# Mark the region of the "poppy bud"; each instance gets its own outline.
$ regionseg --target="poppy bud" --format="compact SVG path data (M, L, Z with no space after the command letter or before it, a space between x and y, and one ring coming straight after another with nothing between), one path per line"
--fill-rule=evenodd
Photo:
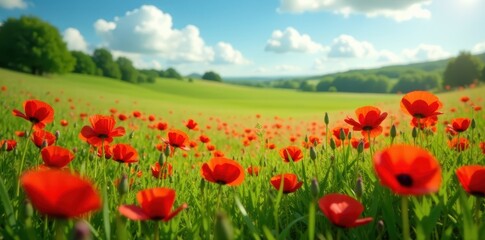
M87 225L85 221L81 220L77 222L74 227L72 237L71 239L76 240L88 240L92 239L92 237L89 226Z
M24 209L24 213L26 218L29 218L33 216L33 208L31 202L29 200L25 200Z
M311 184L310 189L312 194L315 199L319 197L319 193L320 191L318 182L316 178L313 178L311 182Z
M72 150L73 153L77 153L78 149L77 147L73 147Z
M317 153L314 147L312 147L314 146L310 147L310 158L315 161L317 157Z
M327 126L329 123L329 119L328 114L329 113L325 112L324 121Z
M359 141L357 148L358 153L361 154L363 152L364 148L364 144L365 144L363 140Z
M2 149L5 151L9 150L8 149L8 143L6 140L2 146Z
M308 142L308 137L309 136L305 135L304 142Z
M170 155L170 150L171 152L170 147L170 145L166 145L165 150L164 148L164 153L165 157L171 156Z
M158 162L160 166L164 166L163 165L166 160L166 157L164 153L161 153L159 157Z
M391 138L395 138L397 133L396 130L396 128L394 124L393 124L390 130L390 134Z
M121 179L119 183L117 188L120 195L122 195L126 194L129 190L129 186L128 179L127 175L124 174Z
M47 147L48 146L48 142L45 138L42 142L41 149Z
M470 127L473 129L475 129L476 125L476 123L474 119L472 119L471 122Z
M417 128L414 127L412 131L412 137L415 138L417 137Z
M356 196L359 198L362 196L364 189L363 181L362 176L359 175L356 182L355 191Z
M74 122L73 127L76 128L77 126L77 122Z
M330 146L332 150L335 150L336 146L336 144L334 140L333 139L332 137L330 140Z
M60 136L60 131L58 130L57 129L54 135L56 139L56 141L59 140Z
M341 140L345 140L346 136L345 137L345 133L343 129L344 128L340 128L339 139Z
M134 135L134 131L132 131L129 135L129 139L133 139Z
M206 181L202 178L199 185L199 190L200 188L201 192L203 192L205 188L205 183Z
M228 218L223 212L218 212L216 218L215 228L214 239L217 240L230 240L234 239L234 233L233 228Z
M352 136L352 133L350 132L348 132L347 137L348 140L351 140Z
M385 231L385 226L383 220L379 220L377 223L377 230L379 234L383 233L384 229Z

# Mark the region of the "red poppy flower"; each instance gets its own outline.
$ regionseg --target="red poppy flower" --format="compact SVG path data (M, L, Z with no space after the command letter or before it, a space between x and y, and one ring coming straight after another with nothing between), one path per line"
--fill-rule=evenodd
M436 131L436 127L435 126L437 123L438 119L436 115L432 116L424 118L419 118L413 117L411 121L411 126L424 130L425 129L429 129L433 131L434 132Z
M483 154L485 154L485 142L481 142L479 145L480 149L481 149Z
M240 164L233 160L222 157L214 157L208 162L203 164L201 170L201 174L203 178L210 182L216 183L224 185L235 186L239 185L243 182L244 178L244 170Z
M462 137L458 138L454 138L448 141L448 144L449 148L459 152L463 151L469 148L469 141L465 138Z
M94 115L89 118L91 126L84 126L81 131L79 135L80 139L88 143L93 146L98 147L107 144L111 143L113 141L113 137L119 137L125 135L125 130L123 127L119 127L115 128L116 121L113 117L109 116L98 115Z
M135 118L140 118L141 117L141 113L138 111L133 111L133 113L132 113Z
M31 138L35 145L39 148L49 146L55 143L56 139L55 135L49 132L42 129L39 130L35 131L34 131Z
M283 185L283 193L287 194L290 193L294 192L300 188L302 186L303 182L298 182L297 176L295 174L287 173L275 176L270 179L270 181L272 185L276 190L280 190L282 183Z
M52 107L48 104L44 102L37 100L28 100L23 103L25 114L16 109L12 112L14 116L20 117L30 121L33 125L34 130L44 129L45 125L52 122L54 118L54 111Z
M405 113L410 115L416 118L425 118L441 114L442 113L437 111L442 108L442 104L438 98L434 95L428 92L424 91L414 91L410 92L403 97L401 101L401 110Z
M204 135L201 135L200 134L199 139L202 143L206 143L210 142L210 138L208 136Z
M68 121L64 119L60 121L61 126L65 127L66 126L68 125Z
M364 148L364 149L368 149L370 146L370 142L369 144L368 138L356 138L352 137L351 142L352 147L355 149L357 149L359 144L362 143Z
M359 215L360 216L364 210L363 205L358 201L351 197L343 194L333 193L335 194L329 194L319 199L319 208L323 213L330 221L330 222L338 227L345 228L351 228L356 227L370 223L373 219L372 217L362 218L359 219Z
M57 146L50 146L43 148L41 151L42 158L45 166L53 168L62 168L66 166L74 159L74 154L70 151L67 149Z
M470 99L468 96L464 96L460 98L460 101L464 103L468 102Z
M110 145L104 145L104 150L102 147L98 147L97 150L97 155L98 157L102 157L104 153L104 158L107 159L111 159L112 155L113 155L112 148Z
M197 130L197 125L198 125L193 119L189 119L186 123L185 125L188 129L193 130Z
M0 140L0 145L1 149L0 150L12 151L16 146L17 144L18 143L14 140Z
M303 157L303 155L301 149L296 146L289 146L285 148L284 148L279 151L281 157L283 158L284 162L288 162L292 161L296 162L302 159Z
M136 198L141 207L133 205L121 205L118 209L121 214L128 218L132 220L161 220L167 222L177 215L179 212L188 207L186 203L183 204L174 211L172 209L175 199L176 194L175 190L167 188L151 188L153 189L148 189L138 192Z
M162 167L158 162L154 164L156 165L151 166L151 168L152 176L156 178L165 179L173 175L173 169L172 164L171 164L167 162L163 163Z
M119 113L118 118L120 121L124 121L129 118L124 114L120 114Z
M266 148L267 148L271 150L275 149L276 147L277 146L273 143L268 143L266 144Z
M191 149L187 146L189 143L189 139L186 133L183 132L179 130L170 130L167 134L167 140L163 139L163 141L173 147L182 149L183 150L189 150Z
M210 151L214 151L215 150L215 146L211 144L207 144L206 147L207 150Z
M467 130L470 125L471 122L469 118L457 118L453 119L449 127L454 131L457 132L463 132Z
M60 218L71 218L78 217L89 212L97 210L101 207L101 198L90 182L76 175L60 170L49 169L51 170L46 170L30 171L23 174L21 178L21 184L32 204L38 211L45 215Z
M224 152L220 151L221 150L217 150L213 152L213 156L216 157L224 157L225 156Z
M163 122L159 122L157 125L157 129L161 131L163 131L167 129L168 125L167 123Z
M472 165L470 166L463 166L457 169L456 172L459 181L465 191L472 195L479 197L485 197L485 167L477 165Z
M153 121L156 119L154 115L149 115L148 120L152 122Z
M402 195L422 195L437 192L441 183L441 169L436 159L426 150L415 146L405 145L394 145L375 154L373 158L375 170L380 180L381 184L391 189L394 193Z
M387 116L387 113L385 112L381 114L381 112L378 108L370 106L366 106L359 108L355 111L358 121L354 120L353 118L347 117L344 121L349 124L353 126L353 131L361 131L362 135L368 137L368 136L375 137L379 135L382 131L382 127L380 125L384 120Z
M19 137L24 137L26 135L25 131L15 131L15 135Z
M249 166L247 169L248 174L252 176L258 176L259 174L260 168L256 166Z
M347 136L348 136L350 129L347 127L339 126L337 127L336 127L332 129L332 133L335 138L336 139L340 140L340 135L341 131L343 131L346 137Z
M113 155L112 154L112 159L120 163L130 163L137 162L138 160L138 154L136 150L131 146L127 144L117 144L112 147L112 151Z

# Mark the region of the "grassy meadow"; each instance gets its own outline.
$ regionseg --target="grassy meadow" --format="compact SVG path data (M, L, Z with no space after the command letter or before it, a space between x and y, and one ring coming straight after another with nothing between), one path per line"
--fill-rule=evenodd
M195 80L191 82L158 78L155 84L134 85L106 78L74 74L40 77L0 69L1 102L0 140L14 139L18 143L12 151L0 150L0 235L0 239L71 239L79 225L86 226L95 239L391 239L405 239L406 217L409 222L410 239L478 239L485 234L484 216L485 204L484 199L465 193L454 172L458 167L466 165L484 165L485 155L479 144L485 141L485 113L477 107L484 107L483 86L436 94L444 105L435 126L437 130L419 130L414 132L410 124L411 118L400 110L400 102L403 95L379 94L311 93L274 89L260 89ZM71 150L76 157L66 168L90 180L101 196L102 206L94 212L72 219L53 218L42 215L26 201L27 197L19 182L23 172L38 168L43 162L39 148L30 141L31 125L27 120L11 115L14 109L24 112L22 104L29 99L36 99L50 104L54 110L54 121L44 129L58 135L54 144ZM437 159L441 168L441 184L435 193L418 196L401 197L382 185L373 167L373 155L394 144L409 144L425 149ZM112 144L125 143L137 150L138 161L131 164L122 164L99 156L95 148L78 138L83 126L90 126L89 117L96 114L111 115L116 119L116 126L123 126L127 134L115 138ZM139 191L156 187L166 187L176 190L175 208L185 203L189 206L169 221L131 221L119 213L119 206L125 204L139 205L135 197ZM337 147L339 132L334 137L333 128L350 127L351 137L363 138L360 131L355 131L343 120L348 116L355 118L355 109L367 105L374 106L389 114L382 123L383 133L371 140L370 147L360 151L347 143L350 136L343 136L344 143ZM336 227L319 209L318 200L329 193L343 193L356 199L365 206L361 217L373 217L372 221L365 225L353 228ZM201 175L201 166L216 155L235 160L244 168L244 181L238 186L216 184L205 180ZM177 129L186 133L190 140L190 151L176 149L171 155L165 155L162 146L170 129ZM282 173L295 173L303 185L294 192L286 194L271 185L271 178ZM454 118L474 119L473 126L455 136L446 133L445 128ZM279 153L280 149L294 145L302 150L303 160L285 163ZM154 178L151 167L160 161L173 165L173 174L165 178ZM460 152L449 146L449 140L458 137L466 138L469 144ZM129 187L120 191L119 182L125 175ZM188 129L185 125L190 118L198 124L196 129ZM259 167L259 174L251 174L245 170L249 167ZM407 198L409 211L403 211L402 198ZM200 142L200 135L210 137L210 143ZM157 123L167 123L166 129L160 130ZM120 113L128 116L126 120L119 120ZM329 113L329 122L325 123L324 114ZM308 144L309 137L318 141ZM393 125L396 129L396 136L391 132ZM26 133L23 137L18 136L18 131ZM460 99L465 96L470 99L465 102ZM136 111L141 113L138 117L133 116Z

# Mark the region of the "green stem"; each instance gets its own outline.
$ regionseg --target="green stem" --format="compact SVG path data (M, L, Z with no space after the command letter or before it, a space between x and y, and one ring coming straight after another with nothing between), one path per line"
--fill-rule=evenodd
M23 169L25 162L25 158L28 147L29 140L29 136L31 135L34 125L32 124L30 129L27 133L25 138L25 142L24 147L22 154L21 163L17 176L18 176L17 179L19 179L23 171ZM16 194L17 198L19 196L20 188L20 182L16 181L18 182L17 185Z
M66 239L65 236L64 228L65 226L65 220L61 219L57 219L55 222L56 227L55 225L56 230L55 237L56 240L62 240Z
M156 221L155 223L154 236L154 240L158 240L160 239L159 235L160 235L159 231L160 233L159 227L160 229L160 221Z
M473 214L475 214L474 218L475 216L475 220L478 226L479 224L480 226L481 221L480 220L480 216L481 202L481 198L479 197L475 197L476 201L475 208L475 213Z
M407 196L403 196L401 199L401 209L402 223L403 239L406 240L410 240L410 228L409 223L408 208L409 203L408 198Z

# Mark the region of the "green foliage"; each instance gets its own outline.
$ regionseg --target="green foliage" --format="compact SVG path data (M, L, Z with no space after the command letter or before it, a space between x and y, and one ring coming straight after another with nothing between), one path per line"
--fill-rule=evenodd
M203 74L202 79L211 81L222 82L222 80L221 76L217 73L213 71L208 71Z
M459 56L449 61L444 73L443 84L444 86L448 86L455 87L469 85L480 78L480 69L482 68L483 62L478 58L472 55L468 52L460 52Z
M308 92L315 92L316 90L316 86L308 81L303 81L305 82L302 82L299 88L301 91Z
M142 69L144 70L139 70L140 75L142 74L146 76L146 81L144 82L151 83L155 83L157 77L159 77L159 72L157 70L151 69Z
M483 66L481 73L480 81L481 81L485 82L485 66Z
M14 18L7 19L0 28L0 66L19 71L29 72L33 74L41 75L47 73L63 73L70 72L74 66L75 60L68 51L66 45L63 41L59 32L55 27L44 21L36 17L30 16L23 16L18 19Z
M333 79L332 77L326 77L319 81L319 82L316 86L316 91L321 92L329 91L329 89L332 85Z
M96 64L97 68L101 69L102 73L103 76L117 79L121 79L122 75L120 69L118 65L113 59L113 57L109 50L102 48L100 48L95 50L92 57L95 64Z
M420 73L412 73L406 74L400 77L397 83L392 88L391 92L398 92L405 93L416 90L430 90L438 88L440 85L440 78L438 74L434 73L428 73L422 72Z
M182 76L173 68L171 67L167 69L164 72L163 77L168 78L172 78L181 80L183 79Z
M75 58L76 62L73 72L78 73L84 74L95 75L97 72L96 64L95 64L90 56L80 51L71 51L71 55Z
M133 66L133 64L131 60L125 57L119 57L116 61L117 64L121 73L121 80L133 83L137 83L138 81L138 73L137 69Z
M372 75L354 74L343 74L339 75L333 80L332 85L341 92L366 92L383 93L387 92L388 88L389 80L387 77L383 76Z
M291 80L283 80L285 81L280 81L274 82L272 86L275 88L293 89L297 89L301 86L300 85L299 81Z

